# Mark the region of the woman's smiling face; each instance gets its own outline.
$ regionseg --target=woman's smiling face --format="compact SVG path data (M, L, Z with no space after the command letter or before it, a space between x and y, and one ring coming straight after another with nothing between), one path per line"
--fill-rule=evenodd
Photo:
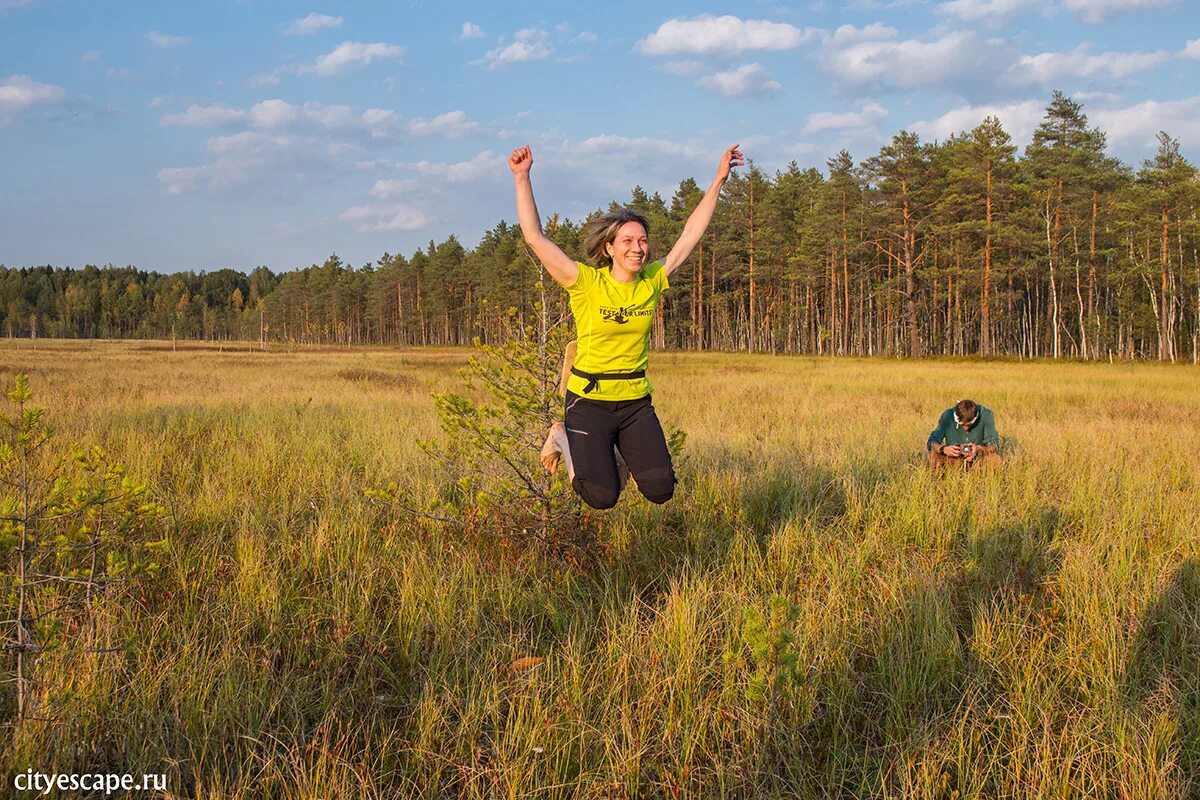
M631 275L636 274L644 265L649 253L649 246L647 234L643 226L635 221L625 222L618 230L613 241L607 246L607 250L613 261L614 269L619 269Z

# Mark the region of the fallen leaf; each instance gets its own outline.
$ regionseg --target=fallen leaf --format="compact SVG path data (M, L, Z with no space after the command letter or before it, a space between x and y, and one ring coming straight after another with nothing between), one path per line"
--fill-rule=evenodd
M514 661L510 664L510 669L515 672L524 671L540 665L544 661L544 657L535 657L531 656L518 659Z

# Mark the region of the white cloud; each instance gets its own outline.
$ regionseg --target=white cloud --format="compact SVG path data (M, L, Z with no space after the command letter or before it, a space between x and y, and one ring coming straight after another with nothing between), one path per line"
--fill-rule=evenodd
M584 44L592 44L598 41L599 37L595 34L588 31L584 31L575 36L571 41Z
M110 80L115 80L127 82L133 81L134 75L130 69L122 68L108 67L105 71L105 77Z
M376 127L391 126L397 124L399 119L395 112L387 109L371 108L364 111L360 118L361 122L368 127Z
M628 137L611 134L602 134L577 142L564 142L557 148L560 152L555 159L556 167L565 168L574 175L570 182L579 183L586 179L608 191L625 192L633 185L668 185L709 160L715 164L720 151L717 147L704 148L690 142L648 137Z
M1001 21L1015 15L1038 7L1040 3L1036 0L949 0L938 5L938 11L954 16L969 22L984 21Z
M515 41L487 52L480 63L486 63L491 70L512 64L543 60L553 55L554 51L548 44L548 33L542 29L532 28L519 31L515 34Z
M56 85L39 83L22 74L13 74L0 83L0 126L6 125L34 106L58 104L66 97L65 89Z
M703 152L686 144L671 140L642 137L626 137L610 134L603 134L587 138L577 146L569 148L571 152L589 159L598 158L619 158L636 160L640 158L672 157L695 158Z
M206 188L215 189L255 182L278 184L291 180L305 180L312 174L321 175L363 168L363 150L370 140L391 139L402 131L398 116L388 109L370 108L360 113L347 105L312 102L293 104L277 98L256 104L245 110L223 106L196 107L178 115L180 123L202 124L229 121L245 125L245 130L207 139L207 150L213 161L201 165L169 167L159 171L158 178L167 194L181 194Z
M906 8L910 8L926 4L929 0L889 0L885 2L882 0L851 0L844 5L851 10L858 11L867 11L888 10Z
M322 30L341 27L344 21L342 17L335 17L313 12L302 18L294 21L284 30L283 35L307 35L316 33Z
M665 56L680 54L697 54L735 56L747 51L768 50L778 51L794 49L815 37L818 33L813 29L801 29L787 23L777 23L764 20L746 20L730 15L722 16L702 15L691 19L671 19L661 24L656 31L636 44L635 48L646 55Z
M1174 138L1193 143L1200 141L1200 95L1174 101L1159 101L1149 100L1123 108L1090 110L1089 115L1091 123L1107 133L1109 142L1121 146L1142 148L1148 157L1156 146L1156 135L1161 130L1165 130Z
M1200 60L1200 39L1196 39L1192 40L1188 40L1184 49L1178 54L1183 58L1195 60Z
M469 22L464 22L462 26L460 38L464 40L482 38L486 35L483 30L479 25Z
M184 36L167 35L155 30L150 30L145 36L147 40L157 47L162 48L167 48L186 45L190 42L190 37Z
M202 187L219 188L234 185L245 181L252 170L260 164L257 160L228 156L223 156L211 164L189 167L172 167L159 170L155 177L164 185L166 193L172 195L180 195Z
M326 77L342 74L352 67L369 65L375 59L401 58L406 48L384 43L365 43L348 41L342 43L332 51L318 58L314 64L301 68L299 72Z
M500 159L492 151L488 150L479 153L468 161L453 163L434 163L423 161L406 164L408 168L422 175L439 178L454 183L475 181L493 172L499 173Z
M244 122L255 128L267 130L276 130L289 128L331 131L354 131L367 132L375 139L384 138L399 130L399 118L394 111L371 107L360 114L348 105L334 104L328 105L310 101L298 106L279 99L270 99L259 103L246 110L221 104L207 106L191 105L183 112L165 115L160 121L161 126L212 127L226 126Z
M345 210L339 217L342 221L351 223L359 233L395 231L414 231L425 227L432 221L429 216L419 209L409 205L392 203L376 205L358 205Z
M1002 44L981 38L970 31L950 31L931 41L917 40L869 39L841 47L827 46L822 50L821 65L843 83L854 85L876 84L904 89L909 89L978 80L992 75L996 70L997 63L1006 64L1011 62Z
M299 111L295 106L280 99L272 99L260 102L251 107L249 114L253 125L264 128L280 127L295 121L299 116Z
M711 177L722 150L733 141L715 141L699 144L693 140L622 136L611 134L600 134L581 141L562 139L552 133L540 141L535 139L535 160L538 152L543 153L547 179L569 188L570 195L591 193L603 197L625 196L632 185L641 185L649 191L660 190L667 198L677 187L680 179L689 175L702 177L702 185ZM575 207L568 206L563 212L573 214L585 214L593 208L577 203Z
M1170 55L1166 51L1121 53L1113 51L1090 56L1088 45L1082 44L1069 53L1048 52L1035 55L1023 55L1009 69L1010 76L1019 83L1034 83L1049 84L1067 78L1124 78L1136 73L1157 67L1169 59Z
M362 149L360 145L350 142L331 142L325 145L324 150L325 154L334 160L339 160L357 153Z
M467 119L464 111L456 110L439 115L430 119L416 118L410 121L408 128L410 134L420 138L433 137L447 139L460 139L479 132L480 128L479 123Z
M860 111L854 112L818 112L809 115L803 130L805 134L810 134L836 130L871 128L888 116L888 111L878 103L872 102L863 103Z
M751 63L731 70L719 72L702 77L697 81L697 85L725 96L760 95L781 89L781 85L767 74L765 70L757 63Z
M1043 101L1029 100L1017 103L970 105L956 108L933 120L919 121L912 124L910 129L924 138L944 140L960 132L974 129L988 116L996 116L1017 144L1027 143L1044 116L1045 106Z
M881 23L873 23L861 28L848 24L842 25L831 35L821 31L821 37L826 44L837 45L844 45L857 42L893 39L899 34L897 30Z
M1178 0L1063 0L1066 8L1082 17L1087 23L1098 23L1118 12L1158 8L1175 4Z
M244 110L220 104L207 106L191 105L183 112L165 115L160 119L159 124L163 126L174 127L213 127L225 125L244 120L247 114Z
M35 0L0 0L0 14L30 5L32 5Z
M359 123L359 119L350 106L338 104L326 105L315 102L306 102L302 107L302 113L306 119L315 123L319 126L330 129L347 128Z
M388 199L398 196L411 193L421 185L417 179L381 179L376 181L369 193L373 198Z
M98 63L103 57L103 51L97 50L89 50L82 53L79 59L80 63Z
M236 134L210 138L205 145L210 152L218 155L235 154L253 154L284 149L290 146L292 142L290 138L260 131L248 131Z

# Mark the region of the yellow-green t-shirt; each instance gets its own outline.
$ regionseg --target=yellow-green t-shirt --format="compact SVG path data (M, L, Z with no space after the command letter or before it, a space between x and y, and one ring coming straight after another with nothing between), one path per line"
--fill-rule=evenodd
M574 284L567 288L578 341L574 367L588 373L627 373L646 369L648 363L649 335L659 298L668 285L666 272L660 260L642 267L633 283L625 284L612 279L610 269L598 269L578 262L578 277ZM568 390L581 397L606 401L639 399L651 394L652 386L647 378L611 380L601 380L592 392L584 394L588 380L572 374L568 382Z

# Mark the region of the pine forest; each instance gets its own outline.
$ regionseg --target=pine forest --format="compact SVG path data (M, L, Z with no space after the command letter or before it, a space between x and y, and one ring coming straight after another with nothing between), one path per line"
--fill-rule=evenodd
M770 176L752 164L730 177L707 235L675 278L654 324L655 348L738 350L750 352L901 356L962 355L1050 358L1197 361L1200 344L1200 178L1169 133L1159 133L1157 149L1135 169L1108 155L1105 132L1090 126L1082 105L1057 91L1022 155L996 117L944 142L925 142L906 130L861 162L844 150L828 159L826 173L792 164ZM555 313L565 313L565 299L533 260L515 224L500 221L470 250L453 235L406 255L385 253L374 263L355 268L332 255L321 264L278 274L266 268L161 274L130 267L0 268L0 332L11 337L203 339L341 346L361 344L446 345L501 341L546 298ZM684 179L668 200L635 186L626 205L648 216L658 256L664 255L702 194L701 184ZM566 252L581 258L582 222L547 214L543 228Z

